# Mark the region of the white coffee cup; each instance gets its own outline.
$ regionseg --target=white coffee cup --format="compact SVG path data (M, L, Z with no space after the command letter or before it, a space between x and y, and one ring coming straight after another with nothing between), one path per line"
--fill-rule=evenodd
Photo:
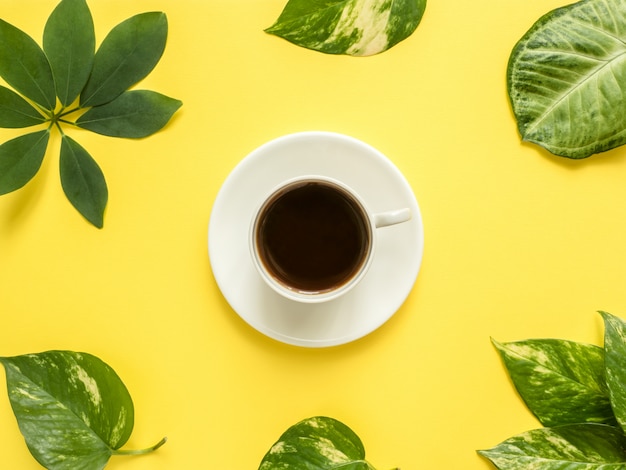
M403 208L373 214L357 193L344 183L329 177L316 175L306 175L287 180L275 187L262 202L254 213L250 224L249 243L252 260L260 275L270 288L286 298L299 302L311 303L328 301L339 297L354 288L366 274L372 262L377 240L376 233L377 229L405 222L411 219L411 209Z

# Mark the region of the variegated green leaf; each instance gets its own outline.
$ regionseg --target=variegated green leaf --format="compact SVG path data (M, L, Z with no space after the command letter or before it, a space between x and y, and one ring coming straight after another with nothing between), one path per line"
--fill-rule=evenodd
M0 194L5 194L16 190L22 187L32 179L40 168L45 154L49 139L50 134L48 130L42 130L17 137L6 142L0 145Z
M414 32L421 20L426 6L426 0L289 0L275 24L264 31L283 38L299 46L330 54L343 54L355 56L370 56L387 50L408 37Z
M500 470L622 470L626 467L626 439L620 429L612 426L599 424L585 423L533 430L508 439L492 449L479 451L479 454L488 459Z
M522 138L542 146L554 154L571 158L582 158L623 145L626 141L626 3L622 0L582 0L550 12L537 21L515 46L509 60L507 76L509 96Z
M95 36L93 20L89 9L85 0L62 0L51 14L45 26L43 38L43 47L52 69L58 98L63 105L67 106L74 102L85 85L91 72L95 50Z
M28 448L38 462L49 470L95 470L104 468L111 455L127 441L133 429L134 410L131 398L125 386L115 372L106 364L92 355L67 351L50 351L42 353L0 359L6 370L8 392L11 405Z
M159 93L147 90L132 90L124 93L114 100L106 104L92 108L82 115L76 122L78 126L100 134L114 137L135 138L141 138L149 136L163 128L182 104L180 100L173 99Z
M43 123L45 119L30 103L12 90L6 87L0 86L0 127L5 128L23 128Z
M332 418L324 417L313 417L299 422L288 429L271 448L262 460L259 470L327 470L339 468L349 470L368 470L372 468L365 460L365 451L360 439L352 430L342 423Z
M600 312L603 318L605 327L604 347L605 351L606 375L606 379L610 394L611 403L618 422L623 429L626 429L626 322L619 318L606 312Z
M530 340L507 343L500 343L493 341L518 392L530 410L544 426L556 426L566 424L589 422L615 424L615 419L611 406L604 376L604 351L601 347L562 340L547 339L543 340Z
M110 102L150 73L159 61L165 49L168 31L168 25L166 15L161 12L149 12L136 15L122 22L111 30L97 50L94 60L92 73L85 87L80 96L80 103L82 107L91 107Z
M102 228L104 213L108 199L108 191L104 175L97 163L83 147L67 135L63 135L62 139L60 157L60 173L62 187L67 198L78 211L91 223L98 228Z

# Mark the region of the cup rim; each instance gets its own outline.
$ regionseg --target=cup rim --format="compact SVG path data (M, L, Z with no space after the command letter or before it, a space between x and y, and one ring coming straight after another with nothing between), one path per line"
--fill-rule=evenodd
M288 299L303 303L319 303L335 299L345 294L358 284L368 271L372 263L376 244L376 228L373 215L357 192L346 184L334 178L322 175L308 174L287 179L276 185L267 193L253 213L249 228L249 251L255 268L267 285L279 294ZM370 243L365 258L357 272L348 280L334 289L322 292L305 292L290 288L270 274L261 260L258 252L256 236L259 220L264 208L272 199L275 194L284 189L295 184L307 181L318 181L339 187L357 202L365 216L369 232Z

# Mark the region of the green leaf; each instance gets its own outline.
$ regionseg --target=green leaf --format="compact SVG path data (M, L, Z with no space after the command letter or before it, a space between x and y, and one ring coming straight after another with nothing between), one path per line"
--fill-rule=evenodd
M69 136L64 135L62 139L60 158L60 171L62 187L68 199L72 204L90 223L99 228L103 228L103 219L108 197L107 185L103 174L100 168L87 151Z
M604 351L601 347L562 340L546 339L544 340L530 340L507 343L500 343L493 341L518 392L530 410L544 426L556 426L565 424L589 422L615 424L615 420L609 399L607 387L604 376Z
M140 138L148 136L162 129L183 103L180 101L152 91L142 90L126 91L114 100L106 104L91 108L75 122L78 126L106 136L132 138Z
M51 68L43 51L37 43L27 34L10 24L0 19L0 62L0 76L11 86L26 97L48 110L54 110L56 103L55 87Z
M515 46L510 57L507 71L508 93L522 138L544 147L554 154L570 158L582 158L623 145L626 141L626 3L621 0L583 0L550 12L537 21Z
M341 467L347 470L368 470L370 467L365 460L365 451L361 441L353 431L342 423L334 419L326 417L312 417L296 424L288 429L271 448L262 460L259 470L327 470Z
M125 386L115 372L101 360L89 354L64 351L51 351L42 353L0 359L5 367L10 401L21 431L31 452L38 462L49 470L90 470L103 468L112 454L128 440L133 428L134 410L131 398Z
M43 46L50 63L55 81L57 97L64 106L68 106L76 99L88 80L92 67L95 51L95 36L93 20L89 9L85 0L62 0L51 14L45 26L43 38Z
M43 123L45 119L30 103L12 90L6 87L0 86L0 127L5 128L20 128L27 127Z
M412 34L420 22L426 7L426 0L289 0L275 24L264 31L283 38L299 46L330 54L343 54L355 56L367 56L377 54L389 49Z
M136 15L124 21L112 29L97 50L94 60L92 73L85 87L80 96L81 107L97 106L111 101L149 74L159 61L165 48L168 30L166 14L159 12L149 12Z
M44 130L17 137L0 145L0 195L8 193L21 188L33 178L41 166L46 150L50 135L48 130Z
M604 350L605 348L606 379L608 386L612 406L616 417L622 429L626 429L626 322L621 319L606 312L600 312L603 318L605 327Z
M530 431L508 439L492 449L477 452L488 459L500 470L623 470L626 464L626 455L623 451L626 447L626 440L622 432L617 428L608 425L585 423L587 424L574 424L552 428L546 428Z

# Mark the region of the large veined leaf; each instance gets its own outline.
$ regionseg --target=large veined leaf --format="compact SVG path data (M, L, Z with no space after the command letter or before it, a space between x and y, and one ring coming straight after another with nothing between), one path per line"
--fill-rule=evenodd
M352 430L342 423L332 418L324 417L313 417L304 420L290 427L269 450L262 460L259 470L328 470L338 468L350 470L367 470L371 468L365 460L365 452L362 442Z
M426 6L426 0L289 0L275 24L264 31L283 38L299 46L331 54L343 54L355 56L370 56L387 50L408 37L414 32L421 20Z
M517 390L529 409L544 426L556 426L566 424L590 422L616 424L604 376L604 351L601 347L562 340L546 339L544 340L530 340L507 343L500 343L493 341Z
M487 458L500 470L624 470L626 463L626 440L620 429L608 425L585 423L587 424L574 424L551 428L544 428L530 431L508 439L492 449L479 451L479 454Z
M70 105L78 96L85 85L91 72L95 50L95 36L93 20L89 9L85 0L62 0L49 17L44 29L43 42L43 47L52 69L58 98L64 106Z
M92 108L82 115L76 122L78 126L100 134L116 137L135 138L146 137L156 132L164 127L176 111L182 106L182 102L168 97L159 93L147 90L132 90L124 93L114 100L106 104Z
M606 312L600 312L603 318L605 327L605 336L604 341L606 369L606 379L610 393L610 397L616 418L622 428L626 430L626 322L619 318Z
M0 194L5 194L21 188L33 178L41 166L45 154L49 139L50 134L48 130L45 130L23 135L10 140L0 145Z
M149 12L136 15L124 21L112 29L97 50L94 60L92 73L85 87L80 96L81 107L97 106L111 101L149 74L160 60L165 48L168 31L167 16L161 12Z
M56 95L54 81L51 69L45 54L38 44L28 35L14 26L0 19L0 71L0 75L8 84L28 98L48 110L53 110L56 105Z
M571 158L582 158L623 145L626 141L626 2L619 0L584 0L550 12L537 21L515 46L509 60L507 77L509 95L522 139L542 146L554 154Z
M69 136L65 135L62 138L60 157L60 172L62 188L68 199L77 210L90 222L98 228L102 228L104 213L108 198L108 191L104 175L97 163L84 148Z
M12 90L6 87L0 86L0 127L5 128L21 128L43 123L45 118L26 100Z

